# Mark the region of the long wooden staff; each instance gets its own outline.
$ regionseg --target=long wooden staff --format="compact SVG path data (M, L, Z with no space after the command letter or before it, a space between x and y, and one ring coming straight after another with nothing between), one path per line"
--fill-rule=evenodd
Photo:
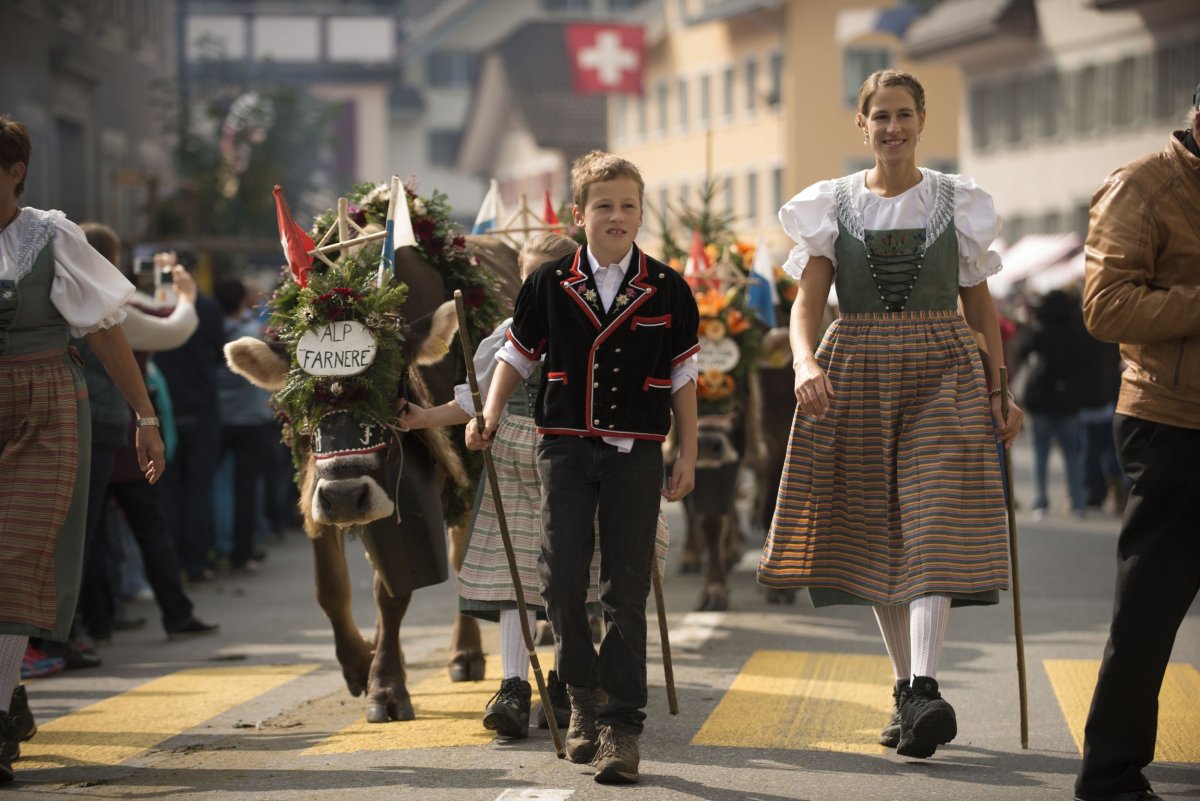
M1023 750L1028 748L1029 732L1027 683L1022 616L1021 610L1017 529L1012 481L1012 469L1009 448L1003 447L1005 487L1012 582L1012 594L1020 708L1020 739ZM1000 366L1001 409L1003 418L1007 421L1010 403L1007 368Z
M671 715L677 715L679 710L674 680L672 662L661 577L657 557L652 565L652 582L656 605L663 658L663 664L669 710Z
M518 568L506 520L496 471L490 449L484 449L483 456L495 510L513 585L522 632L536 680L540 701L544 710L557 756L561 759L565 758L565 751L545 682L532 636L529 630L527 609ZM464 302L460 290L455 290L454 297L458 319L460 340L466 365L466 371L475 411L476 423L480 432L484 430L481 399L473 361L474 347L470 341Z

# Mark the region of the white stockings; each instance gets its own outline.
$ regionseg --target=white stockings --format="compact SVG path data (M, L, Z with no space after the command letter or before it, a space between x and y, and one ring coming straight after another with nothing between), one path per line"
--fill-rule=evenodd
M916 676L936 677L941 648L944 641L950 608L950 600L948 596L931 595L918 598L908 604L873 607L897 682L904 681Z

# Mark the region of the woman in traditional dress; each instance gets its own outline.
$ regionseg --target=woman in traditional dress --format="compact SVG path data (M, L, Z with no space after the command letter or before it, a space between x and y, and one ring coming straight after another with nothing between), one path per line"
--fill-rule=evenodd
M928 757L958 732L954 710L940 695L935 674L951 605L996 603L1008 580L1005 503L995 438L1009 446L1021 428L1022 412L1014 405L1003 419L998 374L1002 363L998 317L985 280L1001 268L999 255L989 249L999 226L991 198L970 179L916 167L916 150L925 121L925 93L916 77L886 69L870 75L860 90L856 122L875 157L874 168L812 185L786 203L778 216L795 244L784 267L799 283L790 323L797 405L777 506L758 570L759 583L776 588L807 587L815 606L854 603L873 607L895 675L893 716L879 740L904 756ZM831 285L835 285L841 314L816 347L819 327Z
M135 289L114 266L88 245L83 232L60 212L18 206L32 147L26 127L10 118L0 116L0 782L11 781L20 743L37 731L23 688L15 685L29 636L65 641L74 614L81 574L90 453L90 424L84 378L67 347L70 336L85 337L136 414L138 464L149 482L156 482L164 471L164 450L154 409L119 323L125 315L121 308Z

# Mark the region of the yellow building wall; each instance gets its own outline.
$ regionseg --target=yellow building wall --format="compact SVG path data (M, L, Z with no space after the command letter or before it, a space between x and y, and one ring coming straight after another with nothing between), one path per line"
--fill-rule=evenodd
M739 237L752 241L763 235L780 262L791 244L778 225L773 170L782 169L781 197L783 202L814 181L839 176L871 157L854 122L855 108L843 101L843 45L835 41L838 11L891 6L894 2L788 0L777 7L699 24L682 25L681 10L689 0L664 0L665 27L661 39L648 42L643 79L646 131L639 133L637 99L610 99L609 148L638 164L646 181L648 209L640 242L652 252L659 247L660 227L655 214L664 188L675 203L682 185L689 187L689 204L699 205L698 188L708 174L719 179L732 176L734 225ZM937 168L957 162L959 113L962 89L955 67L924 63L912 69L927 89L927 120L918 158ZM846 44L891 50L894 67L911 69L899 55L903 43L890 34L869 34ZM777 105L770 104L771 54L783 54L781 97ZM724 115L724 72L733 66L733 114ZM745 65L752 57L757 63L756 99L751 110ZM709 122L700 121L701 75L709 75ZM663 80L667 86L667 128L659 131L658 88ZM680 78L684 78L688 96L688 124L681 128L678 92ZM756 214L751 218L747 174L757 173ZM726 194L719 190L713 205L718 212L726 208Z

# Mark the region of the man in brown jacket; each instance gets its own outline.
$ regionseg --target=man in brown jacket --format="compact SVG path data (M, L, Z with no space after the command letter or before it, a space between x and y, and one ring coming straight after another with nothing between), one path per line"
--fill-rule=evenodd
M1185 130L1173 133L1165 151L1136 160L1115 171L1093 195L1086 248L1085 319L1090 332L1100 340L1120 343L1121 354L1128 367L1123 376L1114 427L1123 469L1133 482L1118 543L1118 573L1112 624L1086 728L1083 760L1076 786L1076 801L1150 801L1158 799L1141 770L1154 760L1159 691L1178 629L1200 587L1200 472L1195 457L1200 451L1200 144L1200 85Z

